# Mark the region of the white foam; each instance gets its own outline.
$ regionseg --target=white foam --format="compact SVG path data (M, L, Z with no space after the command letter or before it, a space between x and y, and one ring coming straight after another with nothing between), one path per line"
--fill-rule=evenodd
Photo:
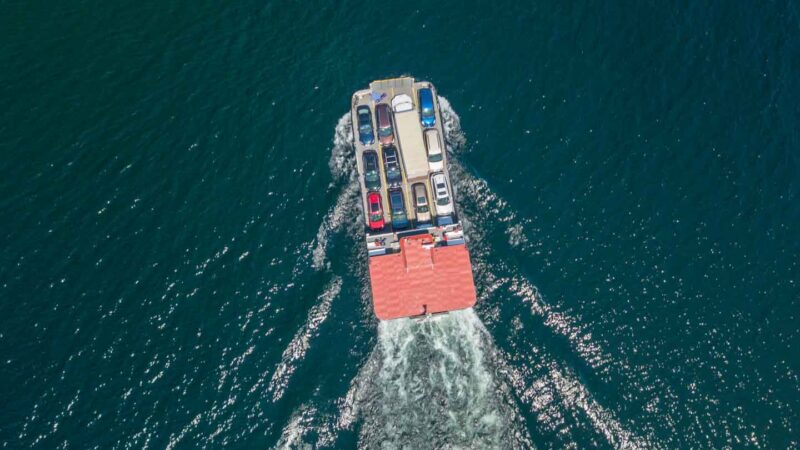
M326 319L330 311L332 300L340 293L342 284L341 278L337 276L328 284L315 305L310 310L306 321L302 328L297 332L282 354L281 361L274 372L267 390L272 393L273 401L279 400L283 395L287 387L291 376L297 368L297 361L302 360L309 348L311 340L318 335L319 327Z
M334 206L328 210L319 227L315 238L311 245L313 249L311 252L311 265L315 270L320 270L329 268L329 264L327 260L327 250L329 243L330 237L341 229L344 225L358 221L358 184L354 183L349 183L338 197Z
M359 443L368 449L377 444L388 448L526 448L530 441L509 401L504 396L507 389L499 385L485 356L485 348L491 345L491 339L475 313L470 309L450 313L436 319L420 323L410 319L402 319L379 323L379 345L355 383L355 393L347 395L356 398L346 412L348 417L340 417L340 423L347 425L354 410L364 418Z
M442 125L444 130L447 149L453 154L457 154L465 149L466 138L461 128L460 118L446 98L442 96L438 96L438 100L442 119Z
M335 181L356 180L356 175L353 140L354 139L351 114L348 112L340 117L336 126L333 140L333 144L329 161L329 167L332 175Z
M283 427L280 438L274 449L285 450L323 448L329 448L334 444L336 436L333 424L328 415L320 413L316 407L305 404L295 410L287 424ZM310 434L315 435L315 439L311 442L305 442L305 437Z

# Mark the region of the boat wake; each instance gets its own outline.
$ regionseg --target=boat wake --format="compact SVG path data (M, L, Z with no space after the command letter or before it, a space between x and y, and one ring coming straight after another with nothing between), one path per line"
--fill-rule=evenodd
M523 334L511 333L514 339L497 344L472 308L421 321L408 318L379 323L377 342L345 395L337 400L334 412L306 404L296 409L284 428L277 448L299 448L314 441L316 447L335 447L346 429L355 433L359 448L373 449L534 448L529 429L556 446L575 447L575 435L588 431L615 448L638 448L661 447L654 441L631 432L613 413L598 402L573 368L550 353L546 343L531 340ZM500 224L510 246L520 251L536 251L529 229L502 198L492 191L485 181L475 178L459 163L458 156L468 151L458 116L445 98L439 98L451 170L457 180L454 186L468 236L480 301L485 301L496 295L519 300L551 333L556 339L565 339L576 354L590 369L602 372L613 360L592 338L590 332L582 328L578 319L545 302L532 282L519 270L496 257L485 227L473 226L471 218L492 218L491 222ZM352 124L348 113L337 124L329 166L334 180L329 188L341 190L335 206L326 214L314 243L310 265L318 270L329 268L326 255L329 237L352 224L352 236L358 235L357 220L348 220L360 207L352 143ZM285 364L272 376L272 396L280 399L295 367L331 306L325 295L321 303L309 312L308 326L299 331L284 354ZM479 308L490 327L497 323L500 306L486 302ZM519 408L528 409L533 416L526 421ZM369 292L365 292L365 304L369 305Z
M510 400L508 390L498 382L488 360L492 352L486 350L492 345L490 336L471 308L428 320L402 319L379 323L379 343L361 375L355 398L356 408L362 421L358 444L362 448L410 448L419 449L474 448L526 448L530 446Z

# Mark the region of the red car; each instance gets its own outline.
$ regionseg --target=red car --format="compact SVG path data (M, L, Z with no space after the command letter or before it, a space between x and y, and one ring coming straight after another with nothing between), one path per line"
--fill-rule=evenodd
M369 227L373 230L381 230L384 226L384 218L382 208L382 203L380 194L376 192L370 192L368 195L369 219Z

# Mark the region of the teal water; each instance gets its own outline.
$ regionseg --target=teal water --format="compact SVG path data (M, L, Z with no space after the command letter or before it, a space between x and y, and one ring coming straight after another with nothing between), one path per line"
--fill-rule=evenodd
M797 448L800 444L799 258L800 12L796 3L605 3L413 4L275 2L120 4L103 2L55 3L4 1L0 18L0 256L0 440L5 448L217 448ZM479 293L476 311L420 326L406 322L379 325L371 313L365 259L359 240L346 117L351 93L375 79L404 74L431 80L448 102L448 140Z

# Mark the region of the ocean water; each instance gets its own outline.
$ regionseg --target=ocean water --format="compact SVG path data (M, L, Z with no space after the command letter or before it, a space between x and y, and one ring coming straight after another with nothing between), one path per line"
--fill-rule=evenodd
M241 2L6 2L0 15L0 376L0 442L4 448L541 448L797 448L800 444L800 204L800 10L796 2L487 3ZM378 323L371 311L347 116L351 93L378 78L408 74L436 83L443 106L458 207L464 216L479 297L477 308L434 321Z

